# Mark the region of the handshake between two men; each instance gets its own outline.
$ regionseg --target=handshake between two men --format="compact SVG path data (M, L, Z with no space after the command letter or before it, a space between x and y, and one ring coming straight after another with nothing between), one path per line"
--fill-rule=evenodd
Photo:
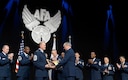
M55 69L59 62L58 60L50 61L52 60L46 59L47 63L45 66L46 68Z

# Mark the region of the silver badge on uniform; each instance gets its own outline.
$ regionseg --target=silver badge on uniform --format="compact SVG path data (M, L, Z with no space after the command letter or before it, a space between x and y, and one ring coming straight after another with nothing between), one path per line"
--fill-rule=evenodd
M84 62L82 62L83 67L84 66Z
M108 70L112 70L112 67L110 66L109 65Z
M18 60L21 61L22 59L22 57L20 56L18 56Z
M37 61L37 55L34 55L33 60L36 61Z
M99 63L95 61L94 64L95 64Z
M99 61L99 66L101 66L101 61Z

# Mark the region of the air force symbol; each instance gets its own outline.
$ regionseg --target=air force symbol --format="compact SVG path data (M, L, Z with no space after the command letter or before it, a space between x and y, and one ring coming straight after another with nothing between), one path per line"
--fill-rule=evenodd
M58 11L53 17L50 17L49 11L46 11L46 9L40 9L40 11L37 9L33 15L28 9L26 4L23 9L22 16L22 18L26 28L30 31L32 31L31 35L33 40L37 43L40 43L38 42L43 41L48 42L50 40L51 34L52 33L56 31L60 25L61 21L61 14L59 10ZM43 24L40 23L43 22Z

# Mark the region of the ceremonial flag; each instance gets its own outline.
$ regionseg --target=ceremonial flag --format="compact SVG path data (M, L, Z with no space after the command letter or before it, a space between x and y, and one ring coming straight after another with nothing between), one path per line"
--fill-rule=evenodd
M20 46L18 54L18 57L22 52L23 54L24 46L24 34L23 36L24 32L22 30L21 32L21 39ZM15 71L17 74L19 67L19 62L18 58L17 58Z

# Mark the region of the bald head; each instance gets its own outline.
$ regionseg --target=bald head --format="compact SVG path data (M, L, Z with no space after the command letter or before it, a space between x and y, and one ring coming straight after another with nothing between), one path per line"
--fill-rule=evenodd
M46 50L46 43L43 41L42 40L39 44L39 48L43 49L41 50Z
M7 54L9 51L9 46L7 45L3 45L2 49L2 53L3 52Z

